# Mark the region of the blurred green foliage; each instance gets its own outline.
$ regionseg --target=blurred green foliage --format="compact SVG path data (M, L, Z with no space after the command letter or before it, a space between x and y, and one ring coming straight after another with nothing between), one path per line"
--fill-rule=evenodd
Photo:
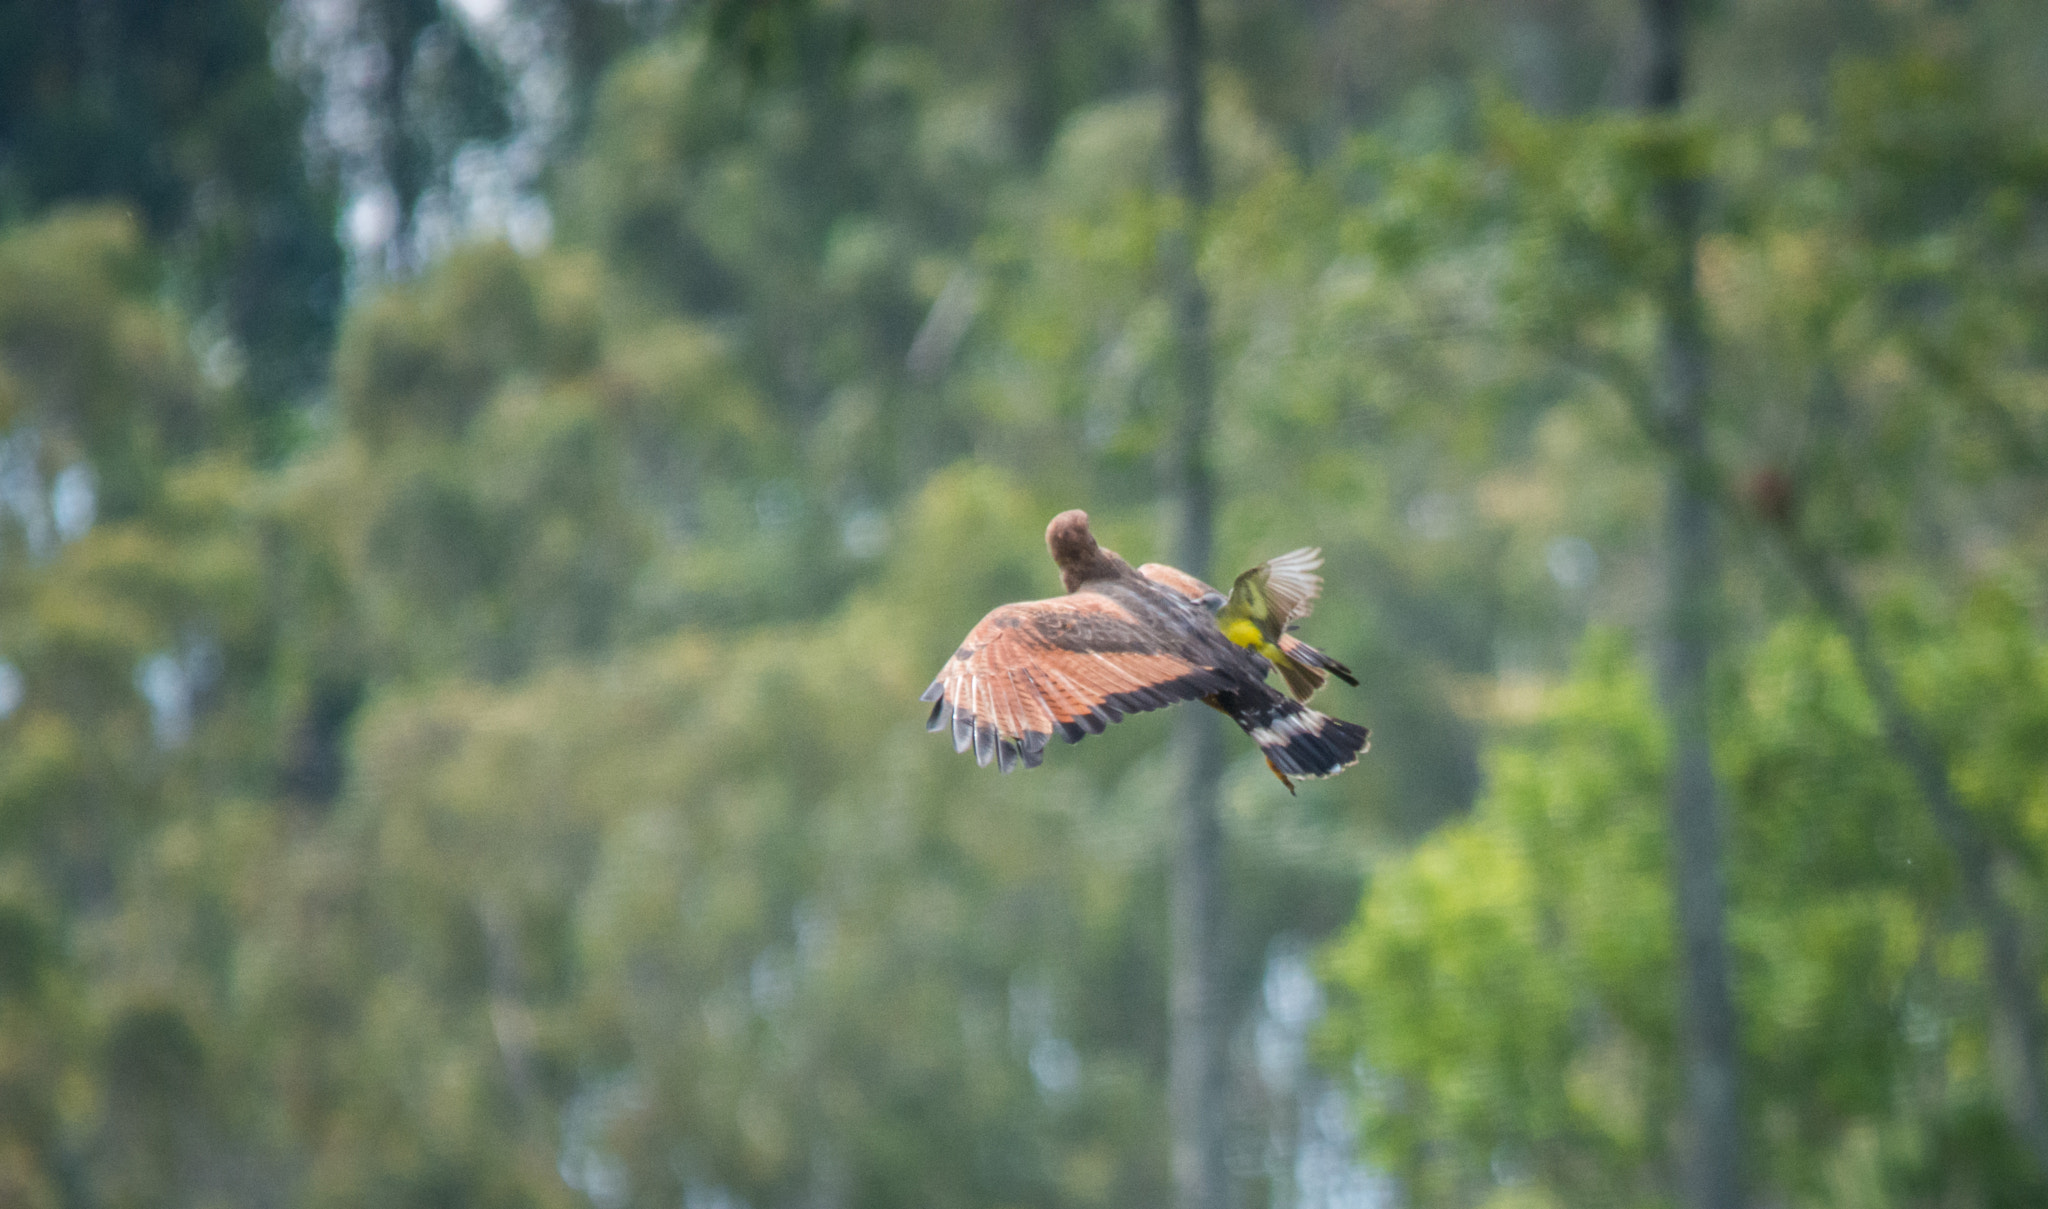
M325 10L233 2L154 35L135 4L0 9L0 1205L1120 1206L1164 1201L1166 720L1146 715L1015 778L979 769L921 730L917 691L988 607L1057 590L1038 536L1051 513L1078 504L1131 559L1158 558L1170 336L1153 6L1113 3L361 4L376 173L300 130L310 99L274 44ZM1654 365L1653 289L1667 266L1649 186L1676 166L1708 185L1698 276L1714 348L1711 448L1728 475L1780 474L1796 524L1842 562L2001 859L2001 892L2032 922L2048 914L2048 499L2048 134L2038 93L2048 28L2030 4L1717 5L1701 27L1699 105L1671 124L1624 114L1629 12L1603 3L1265 5L1216 2L1210 132L1219 190L1199 250L1218 325L1220 562L1211 580L1296 544L1324 546L1328 585L1308 633L1362 676L1327 705L1377 732L1363 765L1288 799L1245 745L1226 773L1234 1170L1247 1203L1344 1204L1320 1161L1412 1206L1670 1205L1676 1084L1661 725L1647 684L1659 462L1637 421ZM1756 1195L1780 1205L2018 1207L2048 1196L2002 1117L1978 940L1944 852L1838 637L1738 525L1713 725L1730 798L1729 886ZM547 33L566 114L532 183L554 220L548 245L474 237L411 260L342 241L362 179L388 184L411 231L469 163L531 125L532 65L479 12ZM1317 995L1287 991L1301 954L1322 943L1318 1067L1299 1060Z
M1674 1089L1669 935L1662 929L1667 859L1657 803L1664 760L1646 677L1614 633L1591 638L1572 679L1549 692L1536 717L1492 758L1488 790L1471 818L1441 832L1376 879L1360 915L1327 959L1340 1004L1322 1041L1335 1052L1371 1057L1359 1100L1378 1155L1431 1201L1485 1202L1504 1183L1541 1203L1635 1203L1653 1200L1672 1158L1667 1122ZM1952 879L1904 770L1894 763L1841 640L1808 621L1787 621L1760 642L1725 696L1718 725L1733 802L1731 920L1745 1033L1745 1085L1761 1182L1813 1204L2033 1203L2040 1179L1991 1124L1994 1063L1983 1021L1981 943L1954 919ZM1929 644L1925 657L1947 662L1968 649L2019 642L2038 665L2040 644L2010 596L1970 610L1962 632ZM1948 686L2004 715L2036 713L2038 692L2008 688L2011 664ZM2041 781L2039 748L1960 758L1963 779ZM2004 832L2024 800L1993 791L1971 803Z
M181 305L225 390L220 403L247 413L258 452L271 457L283 451L294 406L318 387L340 302L342 260L331 234L336 218L332 183L307 171L300 152L307 106L297 87L273 71L271 28L276 7L267 0L216 0L171 6L140 0L72 4L64 0L19 0L0 9L0 224L31 222L58 205L97 204L125 210L166 270L157 284Z

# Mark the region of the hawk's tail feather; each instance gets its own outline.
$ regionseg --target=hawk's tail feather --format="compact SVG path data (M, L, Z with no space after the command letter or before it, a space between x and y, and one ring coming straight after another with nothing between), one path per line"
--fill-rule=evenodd
M1228 694L1219 698L1218 703L1257 744L1273 768L1284 780L1289 776L1312 778L1328 777L1354 764L1369 747L1369 728L1320 713L1277 693L1266 699L1252 699L1252 694Z

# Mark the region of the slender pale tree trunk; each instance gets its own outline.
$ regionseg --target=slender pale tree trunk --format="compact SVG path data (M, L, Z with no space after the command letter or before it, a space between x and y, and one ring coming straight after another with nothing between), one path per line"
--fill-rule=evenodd
M1693 467L1704 463L1707 347L1693 267L1699 220L1699 183L1675 174L1659 183L1658 200L1675 260L1662 290L1654 419L1674 451L1667 487L1665 633L1658 677L1672 748L1668 806L1678 963L1680 1044L1685 1112L1682 1173L1684 1201L1693 1209L1740 1209L1742 1170L1737 1074L1737 1020L1731 993L1725 925L1721 798L1710 758L1708 680L1721 578L1710 485L1696 481ZM1675 113L1682 102L1685 64L1684 0L1644 0L1651 52L1646 104L1653 113Z
M1226 1022L1217 989L1222 909L1222 839L1218 813L1218 782L1222 768L1220 717L1204 707L1183 710L1174 739L1182 776L1178 806L1172 876L1170 1111L1172 1135L1171 1161L1177 1209L1222 1209L1226 1204L1226 1073L1223 1042Z
M1219 992L1223 844L1218 812L1218 786L1223 763L1219 720L1211 710L1182 709L1174 739L1180 777L1171 895L1170 1078L1171 1162L1177 1209L1222 1209L1227 1204L1225 1014ZM1195 575L1206 575L1212 552L1215 491L1208 447L1214 391L1209 304L1195 261L1197 235L1210 195L1210 175L1203 140L1203 36L1198 0L1162 0L1168 40L1169 111L1167 137L1172 184L1184 208L1163 249L1175 318L1180 409L1170 453L1175 562Z

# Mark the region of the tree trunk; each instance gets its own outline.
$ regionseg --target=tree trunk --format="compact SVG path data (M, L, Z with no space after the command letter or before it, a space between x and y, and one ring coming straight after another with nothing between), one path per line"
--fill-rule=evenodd
M1665 636L1658 677L1672 748L1668 806L1677 948L1681 1068L1686 1112L1682 1172L1684 1202L1694 1209L1737 1209L1741 1204L1741 1138L1737 1080L1737 1020L1731 994L1726 940L1720 795L1710 758L1708 680L1720 576L1710 486L1696 481L1692 469L1706 458L1704 419L1707 349L1693 267L1699 220L1699 183L1675 174L1659 183L1658 200L1675 257L1660 302L1656 419L1674 450L1667 488ZM1646 102L1653 113L1674 113L1683 96L1685 53L1682 0L1644 0L1651 50Z
M1227 1197L1224 1035L1226 1022L1218 990L1222 903L1222 839L1218 810L1218 784L1223 764L1222 735L1211 710L1183 709L1173 738L1181 772L1171 892L1170 1101L1172 1171L1177 1209L1224 1209ZM1170 453L1175 563L1195 575L1207 575L1213 540L1214 487L1208 452L1213 376L1208 299L1195 264L1196 237L1211 188L1203 140L1202 31L1198 0L1164 0L1163 16L1168 35L1169 122L1167 136L1172 182L1184 211L1162 248L1175 317L1180 410Z
M1171 895L1170 1073L1171 1164L1177 1209L1223 1209L1226 1203L1226 1072L1223 1040L1226 1024L1218 993L1222 912L1222 839L1218 808L1218 783L1223 764L1219 716L1205 707L1183 708L1173 739L1183 777L1179 790Z
M1012 125L1025 162L1038 167L1054 138L1059 123L1061 92L1059 45L1056 36L1060 18L1059 8L1062 0L1013 0L1011 14L1021 66L1019 87Z

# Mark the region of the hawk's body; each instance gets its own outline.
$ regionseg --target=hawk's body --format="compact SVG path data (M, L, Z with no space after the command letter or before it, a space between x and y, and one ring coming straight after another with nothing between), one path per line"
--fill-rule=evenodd
M1367 729L1311 711L1265 684L1268 659L1225 635L1214 609L1228 606L1220 594L1174 568L1148 565L1142 573L1094 541L1084 513L1071 511L1054 518L1046 537L1068 595L998 607L977 624L922 697L933 704L930 729L951 728L957 751L973 747L982 766L994 759L1004 771L1040 763L1046 743L1054 733L1073 743L1128 714L1201 699L1230 715L1259 744L1277 775L1328 776L1355 762L1367 745ZM1316 653L1320 666L1342 667Z

